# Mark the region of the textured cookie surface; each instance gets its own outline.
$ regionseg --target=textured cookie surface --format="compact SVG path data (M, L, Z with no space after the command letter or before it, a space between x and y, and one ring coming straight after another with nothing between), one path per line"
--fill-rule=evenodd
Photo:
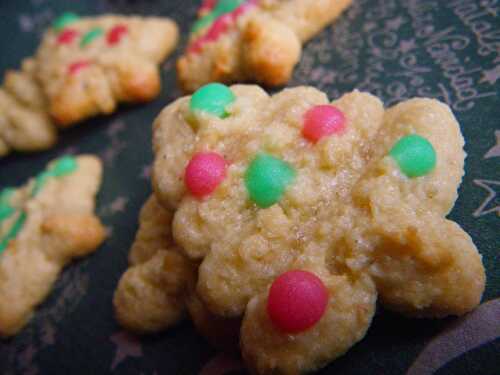
M172 216L171 212L161 207L154 196L151 196L144 205L141 211L139 221L139 229L129 255L130 268L123 275L115 292L114 299L115 314L120 324L129 330L139 333L147 333L158 332L176 324L185 314L185 303L184 298L189 280L193 278L193 268L174 244L171 235L171 224Z
M44 94L34 76L35 65L33 59L27 59L23 62L21 71L8 71L5 76L3 86L0 90L0 157L5 155L12 150L29 152L47 149L53 146L57 139L56 128L47 112L47 105Z
M201 7L198 20L193 25L189 44L184 55L178 60L177 67L180 84L185 91L192 92L207 83L216 81L228 83L232 82L255 81L270 86L282 85L288 81L300 57L302 44L311 38L339 16L350 4L352 0L226 0L214 1L208 0Z
M94 214L94 200L100 185L102 169L100 161L95 156L63 157L49 164L48 168L19 189L3 189L0 198L0 336L13 336L27 324L35 309L47 296L63 267L73 259L87 255L95 251L105 238L105 231L100 221Z
M375 96L355 91L331 103L323 93L308 87L288 89L271 97L256 86L235 85L230 88L213 84L201 88L191 97L181 98L164 109L154 124L154 159L153 182L156 194L163 205L174 212L173 237L186 255L194 261L201 262L196 290L199 297L213 315L228 319L244 316L241 332L242 351L249 367L262 374L279 373L293 374L318 368L342 354L365 335L373 315L377 298L387 307L412 316L438 317L463 314L478 305L484 288L485 277L481 258L470 238L459 226L444 217L453 207L463 172L463 140L458 124L447 106L434 100L413 99L386 110ZM285 332L270 312L270 289L282 275L299 269L316 276L322 285L321 318L301 331ZM305 297L320 298L307 291Z
M142 102L152 100L159 92L161 83L158 66L177 44L178 32L175 22L165 18L148 18L107 15L96 17L80 18L72 13L66 13L56 20L51 28L46 33L36 55L36 72L48 100L50 113L60 126L67 126L84 119L102 113L107 114L113 112L119 102Z

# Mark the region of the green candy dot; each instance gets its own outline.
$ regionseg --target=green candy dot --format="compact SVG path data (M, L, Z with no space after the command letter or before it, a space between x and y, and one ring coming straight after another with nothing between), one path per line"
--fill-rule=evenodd
M233 92L225 85L218 83L212 83L204 86L197 90L192 96L190 102L190 110L193 112L199 111L212 114L220 118L224 118L228 116L226 108L229 104L233 103L236 98Z
M277 158L267 154L258 154L251 163L246 172L245 177L245 184L250 196L250 199L254 202L261 208L267 208L278 202L282 197L287 187L295 178L296 173L292 166L285 162Z
M10 188L4 188L0 193L0 222L6 219L12 215L15 211L15 209L10 205L9 201L11 197L14 193L16 189Z
M0 254L4 253L3 252L7 247L10 241L16 237L23 226L25 222L27 217L26 213L22 212L12 226L7 234L0 242Z
M56 161L52 168L50 170L51 174L56 177L59 177L67 175L73 173L77 168L77 163L76 159L72 156L64 156Z
M436 153L434 148L428 140L418 135L414 134L403 137L394 145L389 154L397 163L404 174L410 178L423 176L431 172L435 168L436 162Z
M0 203L8 203L11 197L15 192L15 189L13 188L4 188L0 193Z
M83 36L80 43L80 46L83 47L89 44L95 39L99 37L104 34L104 30L99 27L97 27L92 29L85 34Z
M79 19L79 16L74 13L70 12L66 12L59 16L53 23L53 28L57 31L59 31L63 29L68 25L75 22Z
M48 180L52 175L53 174L49 171L44 171L37 176L35 177L35 181L31 195L32 195L32 197L36 196L41 190L47 182Z
M244 3L244 0L219 0L216 5L214 9L214 13L219 16L233 11L234 10Z
M214 13L212 13L212 12L197 20L193 25L191 29L191 33L196 33L202 29L203 29L209 26L214 22L217 17Z
M10 217L15 211L15 210L13 207L6 203L0 203L0 222Z

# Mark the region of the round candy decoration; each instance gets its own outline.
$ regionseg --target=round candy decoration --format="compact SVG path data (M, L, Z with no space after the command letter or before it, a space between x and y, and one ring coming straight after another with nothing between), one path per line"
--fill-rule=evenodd
M304 116L304 124L302 133L305 138L314 143L318 142L321 138L335 134L340 134L345 130L346 120L342 111L335 107L330 105L319 105L308 110Z
M79 32L78 31L73 29L67 28L60 33L57 39L57 43L60 44L71 44L74 40L79 34Z
M86 33L82 38L80 44L81 47L84 47L89 44L97 38L104 34L104 30L103 29L99 27L95 27Z
M108 44L113 45L114 45L120 42L123 37L128 33L128 29L127 26L123 25L117 25L110 29L107 35L107 40Z
M267 208L278 202L282 197L287 187L295 178L296 173L292 166L285 162L273 156L266 154L258 154L251 163L246 172L245 177L245 184L251 200L257 204L261 208Z
M217 153L213 152L201 152L194 155L186 167L184 179L187 188L191 194L198 198L202 198L212 193L220 184L226 176L227 163L223 157Z
M56 31L60 31L66 27L66 26L75 22L79 20L80 17L74 13L69 12L65 12L67 13L64 13L56 19L53 23L53 27Z
M285 333L294 334L305 331L315 325L323 316L328 304L328 292L321 279L312 273L300 270L293 270L285 273L278 277L273 283L269 291L267 306L268 315L275 327L279 330Z
M235 101L236 97L229 87L219 83L212 83L204 86L197 90L192 96L190 102L190 111L195 112L199 111L214 115L220 118L224 118L229 115L226 111L226 107Z
M206 42L215 41L224 33L226 32L233 22L233 18L229 14L225 14L216 19L211 26L204 38Z
M89 65L90 67L90 62L86 61L78 61L73 63L68 67L68 71L70 75L75 75L81 71L81 70L87 68Z
M411 178L423 176L431 172L435 169L437 156L434 148L430 142L425 138L416 134L412 134L401 138L392 148L389 153L389 154L396 162L401 170L406 176Z

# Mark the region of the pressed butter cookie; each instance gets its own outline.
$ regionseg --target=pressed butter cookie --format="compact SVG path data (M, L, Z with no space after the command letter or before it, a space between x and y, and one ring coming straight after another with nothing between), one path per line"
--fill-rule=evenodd
M59 126L65 127L97 114L108 114L114 111L119 102L143 102L151 100L158 95L161 84L158 66L174 48L177 42L178 32L176 24L167 18L143 17L131 17L112 15L80 18L72 13L66 13L56 19L52 27L46 33L36 54L36 76L41 83L49 104L49 112Z
M294 67L300 59L302 44L310 39L338 17L350 4L353 0L205 0L199 12L199 18L193 25L188 46L184 54L177 62L179 81L184 91L191 92L210 82L231 82L256 81L267 86L275 86L285 84L290 78Z
M444 218L454 205L463 173L463 139L457 122L447 106L434 100L413 99L386 110L380 100L369 94L354 91L331 103L324 93L312 88L298 87L270 96L256 86L211 84L201 88L190 97L181 98L164 109L154 124L154 152L153 184L160 203L173 212L173 238L187 257L200 263L196 294L212 314L224 319L243 317L240 342L243 355L249 368L260 374L282 373L293 374L314 370L343 354L365 335L374 314L377 296L386 307L415 317L438 317L463 314L478 305L484 288L485 278L481 257L470 238L457 224Z
M5 188L0 192L0 336L13 336L27 324L35 309L46 297L64 266L73 259L87 255L95 251L105 238L105 231L100 221L93 212L95 196L100 186L102 169L100 160L93 156L65 156L49 164L48 168L19 189Z
M52 147L57 141L56 127L67 127L95 115L113 113L120 102L145 102L154 99L159 93L161 86L159 65L177 45L178 31L176 24L167 18L150 18L110 15L82 18L72 13L65 13L54 21L53 25L45 34L35 56L24 60L21 71L10 71L6 73L3 86L0 90L0 158L12 151L40 151Z

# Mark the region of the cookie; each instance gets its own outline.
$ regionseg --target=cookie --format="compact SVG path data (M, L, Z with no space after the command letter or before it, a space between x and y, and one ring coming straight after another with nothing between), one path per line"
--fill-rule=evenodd
M161 112L154 125L154 152L153 186L162 204L174 212L173 237L188 258L200 263L196 292L208 309L217 316L225 318L244 317L241 330L242 353L249 367L256 373L299 373L316 369L340 356L365 335L374 313L377 299L388 308L414 317L440 317L463 314L477 306L484 290L485 276L481 258L471 239L457 224L444 218L456 200L464 163L463 140L458 123L447 106L434 100L414 99L385 110L379 98L356 90L331 103L324 93L309 87L290 88L270 97L257 86L210 84L199 89L193 96L179 99Z
M160 79L159 65L177 44L178 30L174 22L166 18L105 15L96 17L80 17L72 13L65 13L55 20L52 26L45 34L36 55L36 77L40 82L48 102L49 112L59 126L66 127L92 116L114 112L119 102L144 102L152 100L159 94L161 84Z
M196 292L197 265L189 261L177 245L173 242L171 230L172 213L160 205L153 194L143 206L139 218L139 228L129 254L129 262L130 266L120 279L113 300L116 318L120 325L129 331L140 334L149 334L163 331L181 321L184 317L189 316L198 332L217 348L226 351L233 351L237 348L241 319L225 319L210 312Z
M144 205L141 211L139 219L139 228L129 254L130 267L121 278L114 296L114 306L116 319L124 328L137 333L152 333L161 331L175 324L184 317L186 308L184 299L189 279L193 278L193 267L174 244L171 235L171 225L172 213L159 205L155 197L151 196Z
M95 251L104 240L105 232L103 225L93 212L95 196L100 186L102 169L100 160L93 156L65 156L49 164L48 168L19 189L7 188L2 190L0 196L0 336L13 336L27 324L37 306L47 297L64 266L74 259L85 256Z
M34 76L34 60L27 59L23 62L21 71L8 71L5 76L3 86L0 90L0 157L8 154L11 150L29 152L45 150L53 146L57 140L56 128L46 110L47 103L41 89Z
M350 4L352 0L218 0L206 0L201 7L197 21L193 25L188 45L184 55L177 62L177 69L180 85L184 91L191 92L210 82L222 82L227 83L249 81L255 81L267 86L279 86L289 81L294 68L300 58L302 45L336 19Z

